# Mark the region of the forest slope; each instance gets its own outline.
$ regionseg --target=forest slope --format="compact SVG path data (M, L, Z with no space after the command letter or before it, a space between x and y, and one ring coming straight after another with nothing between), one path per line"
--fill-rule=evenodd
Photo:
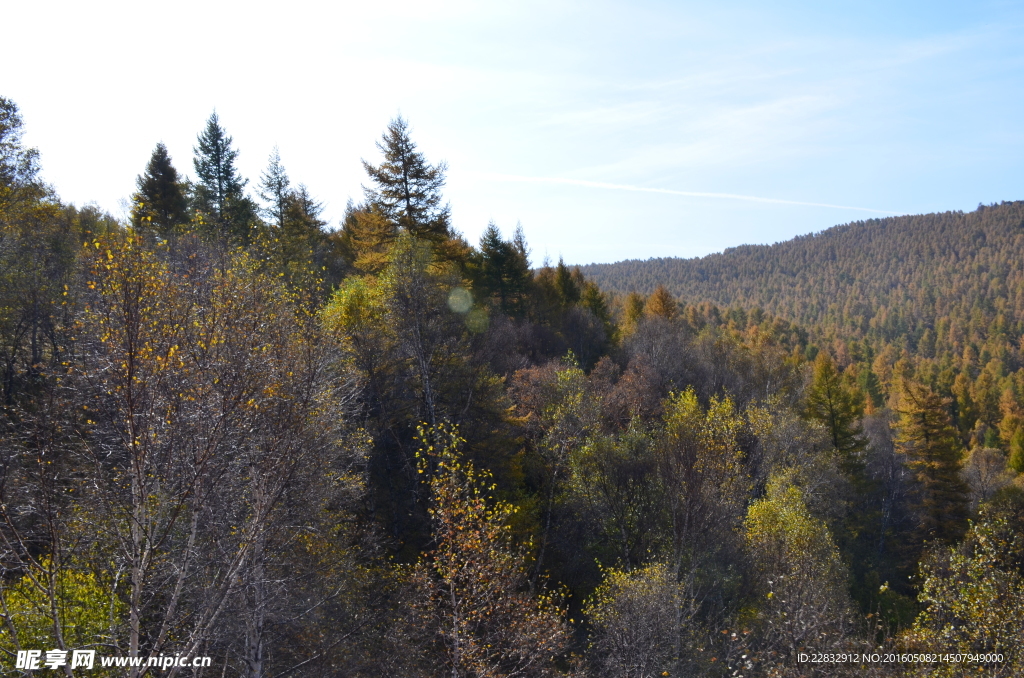
M773 245L746 245L696 259L660 258L583 266L581 271L606 291L650 293L661 284L684 304L707 301L726 306L759 307L774 315L847 338L873 337L886 343L906 337L912 352L929 328L942 340L952 326L969 333L974 329L985 331L1000 316L1004 331L1019 337L1024 306L1024 273L1021 263L1024 252L1024 201L988 206L969 213L955 212L876 219L842 225Z

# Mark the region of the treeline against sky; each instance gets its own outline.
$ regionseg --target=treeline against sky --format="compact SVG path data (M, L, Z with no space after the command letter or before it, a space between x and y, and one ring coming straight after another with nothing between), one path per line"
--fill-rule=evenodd
M197 138L192 178L183 178L161 144L139 177L128 224L90 207L70 207L39 179L38 154L21 143L22 122L14 103L0 98L0 427L0 663L7 672L18 650L93 648L103 656L209 655L219 676L653 676L958 675L963 665L814 665L798 662L799 652L1000 652L1004 660L979 666L990 675L1013 675L1020 668L1024 499L1019 464L1019 315L996 303L1004 331L962 335L956 357L936 333L930 355L924 333L885 337L812 323L741 296L682 304L664 286L616 296L562 262L532 270L521 228L507 238L492 223L474 247L452 228L443 190L446 166L426 162L399 117L384 132L361 199L330 229L314 196L290 180L276 151L251 194L233 166L237 151L215 114ZM985 373L997 395L997 420L977 383ZM947 395L963 391L974 410Z

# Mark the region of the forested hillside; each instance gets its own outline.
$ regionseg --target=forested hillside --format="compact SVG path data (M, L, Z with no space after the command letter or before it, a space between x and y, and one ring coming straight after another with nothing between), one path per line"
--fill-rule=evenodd
M907 339L913 351L923 339L926 352L959 341L964 333L987 332L992 322L1009 323L1001 330L1015 337L1024 332L1024 272L1020 257L1024 243L1024 201L984 207L970 213L953 212L856 222L770 246L742 246L695 260L665 258L584 266L581 270L608 291L650 293L660 285L685 302L709 301L726 306L758 307L808 327L817 327L852 338Z
M900 219L842 228L842 248L826 234L771 248L749 248L712 258L705 278L730 281L714 294L675 297L654 278L644 294L612 295L598 283L607 272L557 265L531 270L523 231L506 236L492 223L474 245L454 229L443 193L446 167L420 154L403 119L391 120L366 168L367 186L336 227L324 222L318 199L290 178L276 150L251 193L235 166L238 151L215 113L198 136L188 177L159 143L140 174L125 223L93 207L68 206L40 177L39 155L22 143L23 121L13 101L0 99L0 674L20 676L47 665L68 675L151 676L161 660L166 676L444 676L453 678L573 676L1014 676L1024 667L1024 372L1021 358L1020 203L940 218L948 240L921 225L886 247ZM138 661L83 671L70 658L76 650ZM937 662L870 660L870 653L955 653ZM824 653L844 661L819 663L801 657ZM878 232L859 246L856 229ZM771 282L752 280L761 266Z
M767 312L805 327L817 345L829 348L842 365L864 363L858 370L865 390L871 391L877 405L888 392L897 363L956 401L953 410L966 441L979 420L988 427L973 434L995 445L994 431L1006 417L1014 417L1024 389L1021 348L1024 326L1024 201L987 206L967 214L956 212L856 222L770 246L744 246L696 260L658 259L585 266L581 270L605 290L646 294L662 286L683 304L710 302L756 313ZM1006 451L1018 426L1016 419L1007 420L1000 432Z

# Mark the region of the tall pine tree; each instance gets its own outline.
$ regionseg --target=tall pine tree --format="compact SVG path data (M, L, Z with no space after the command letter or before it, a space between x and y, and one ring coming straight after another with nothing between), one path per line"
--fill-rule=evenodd
M284 229L285 221L285 214L291 194L289 178L282 164L278 148L275 147L270 157L267 168L262 175L258 195L268 205L262 211L269 223L280 229Z
M161 141L155 148L144 174L137 177L137 191L132 197L133 204L131 216L133 225L137 230L154 232L166 240L176 227L189 222L188 205L183 183L172 163L165 145Z
M907 456L907 465L915 475L918 486L916 506L920 527L918 540L938 540L951 545L962 537L967 527L968 489L960 476L962 449L956 430L951 423L946 401L927 386L906 380L903 385L898 413L900 417L896 442L899 450Z
M204 230L216 237L224 237L237 242L248 243L256 223L256 205L243 193L247 180L240 177L235 167L238 151L232 148L232 139L220 125L218 116L215 111L208 120L206 128L198 137L198 143L194 150L194 166L198 179L193 191L193 204Z
M390 122L377 147L384 155L384 161L377 167L363 160L363 166L375 186L363 187L367 206L376 208L380 213L399 227L416 236L438 242L451 238L449 205L442 203L441 190L445 183L446 162L429 165L409 137L407 121L399 116Z

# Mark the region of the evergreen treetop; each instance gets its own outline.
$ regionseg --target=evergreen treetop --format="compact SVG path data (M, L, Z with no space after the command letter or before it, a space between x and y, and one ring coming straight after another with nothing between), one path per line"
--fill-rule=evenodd
M194 166L198 179L193 198L195 208L200 215L207 230L242 242L248 242L256 219L255 206L243 192L247 181L240 176L234 165L239 151L232 149L233 138L228 136L220 124L218 115L215 111L209 118L205 129L199 136L195 150Z
M925 385L906 380L903 384L898 411L900 417L896 442L898 449L908 457L907 465L914 474L918 484L918 497L916 502L921 538L952 544L962 537L967 527L967 501L968 489L960 476L962 449L956 430L951 424L946 400Z
M154 231L166 239L176 226L187 223L189 219L187 201L180 177L172 162L165 145L160 141L154 150L144 174L137 177L137 191L133 196L132 222L135 228Z
M386 218L416 236L440 242L450 237L450 207L442 202L441 190L445 183L446 162L429 165L409 136L407 121L400 116L391 121L377 146L384 155L384 161L377 167L363 160L363 167L376 186L363 188L367 205L376 207Z
M266 218L274 225L281 229L284 228L286 210L288 206L288 200L291 194L289 178L282 164L278 148L275 147L270 156L267 169L263 173L258 193L260 198L269 206L262 210Z

